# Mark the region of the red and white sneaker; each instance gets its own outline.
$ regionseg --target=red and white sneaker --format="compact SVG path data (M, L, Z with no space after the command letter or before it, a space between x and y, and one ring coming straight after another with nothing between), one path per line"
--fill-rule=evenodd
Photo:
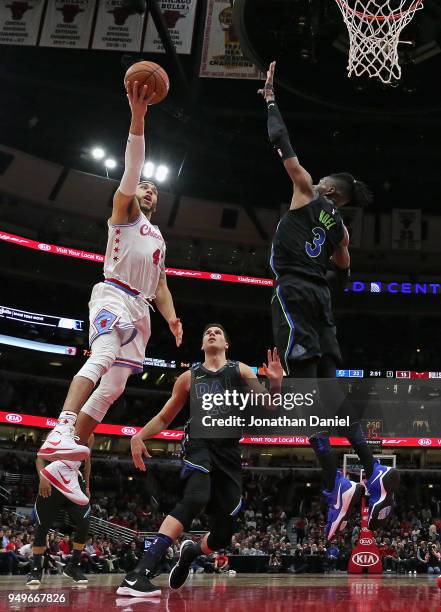
M62 493L71 501L79 505L84 506L89 503L89 499L81 489L78 479L78 469L81 462L63 461L55 461L40 470L40 475L45 478L48 482Z
M86 446L77 444L74 437L74 429L76 418L75 413L61 413L57 424L54 429L50 432L45 441L37 453L38 456L48 461L65 460L76 461L80 461L89 457L90 453L90 449Z

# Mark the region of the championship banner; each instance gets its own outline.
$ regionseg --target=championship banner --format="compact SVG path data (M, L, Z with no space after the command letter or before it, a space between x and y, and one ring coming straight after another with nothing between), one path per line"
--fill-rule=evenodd
M172 2L169 0L160 0L158 3L161 10L172 41L178 54L191 54L191 49L197 0L181 0L178 2ZM148 20L145 40L144 45L144 52L164 53L165 51L151 15Z
M0 3L0 44L9 45L31 46L36 44L39 30L42 12L44 5L44 0L29 0L25 1L15 0L2 0Z
M233 0L208 0L208 6L205 27L203 51L200 72L200 77L255 79L261 79L262 75L257 67L244 57L240 47L239 40L233 28Z
M95 49L129 51L140 51L143 25L145 15L131 14L131 10L124 5L123 0L100 0L92 47Z
M65 48L88 48L96 0L52 0L48 5L41 37L39 46Z
M392 248L403 250L421 250L421 209L392 209Z

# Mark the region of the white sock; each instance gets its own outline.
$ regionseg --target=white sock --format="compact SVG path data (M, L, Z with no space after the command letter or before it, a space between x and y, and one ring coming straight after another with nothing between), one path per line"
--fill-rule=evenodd
M75 425L77 418L77 414L73 412L69 411L62 411L59 416L58 420L58 424L61 425Z

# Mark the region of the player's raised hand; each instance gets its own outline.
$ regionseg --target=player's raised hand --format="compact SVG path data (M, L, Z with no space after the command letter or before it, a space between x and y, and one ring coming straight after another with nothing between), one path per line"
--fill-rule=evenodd
M169 320L169 326L171 333L175 336L176 342L176 346L178 347L181 345L182 341L183 333L183 329L182 324L179 318L177 318Z
M135 434L131 439L131 449L132 457L134 464L136 468L142 471L146 471L146 467L144 462L143 457L149 458L151 457L146 447L144 442Z
M265 84L263 88L258 90L258 93L262 95L266 102L270 101L275 99L273 82L274 78L274 74L276 63L275 61L271 62L271 63L267 72Z
M278 353L277 348L274 348L273 351L268 350L267 355L267 359L268 363L262 365L263 370L266 377L271 381L282 383L281 382L283 379L283 370Z
M144 117L148 111L148 106L155 96L155 93L148 95L148 89L147 85L139 85L138 81L126 81L126 87L127 95L132 114L135 117Z

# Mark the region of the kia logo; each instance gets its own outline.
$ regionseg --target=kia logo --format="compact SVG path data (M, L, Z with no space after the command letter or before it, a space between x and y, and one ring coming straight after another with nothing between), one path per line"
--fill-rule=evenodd
M55 427L57 425L58 421L51 419L47 419L46 421L46 425L50 427Z
M38 249L45 251L49 251L51 250L51 246L47 244L41 243L38 244Z
M221 274L213 273L211 275L210 273L210 278L216 280L218 280L222 278L222 275Z
M8 422L15 423L20 423L23 419L24 418L20 415L16 414L8 414L6 415L6 419Z
M360 544L367 546L369 546L373 544L373 540L369 538L361 538L359 541Z
M378 554L374 553L359 552L353 555L352 560L356 565L365 567L368 566L372 566L378 563L379 559Z
M132 427L123 427L121 430L122 433L126 435L132 435L136 434L136 428Z
M418 445L423 446L430 446L432 443L431 439L423 438L418 440Z

